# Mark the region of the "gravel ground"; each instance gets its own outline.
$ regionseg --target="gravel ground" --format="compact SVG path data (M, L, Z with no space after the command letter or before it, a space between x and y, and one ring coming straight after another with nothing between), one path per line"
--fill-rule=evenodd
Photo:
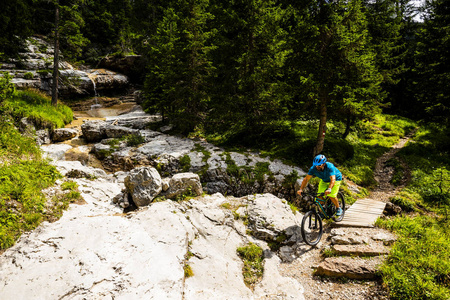
M300 282L304 288L304 295L305 299L331 299L338 300L342 299L363 300L380 300L389 299L387 290L382 284L382 280L374 281L353 280L342 278L331 278L316 276L312 275L315 269L324 258L321 254L323 248L331 243L328 240L330 229L326 229L322 238L323 242L319 243L318 247L310 247L302 256L291 263L283 263L280 267L280 274L283 276L291 277Z

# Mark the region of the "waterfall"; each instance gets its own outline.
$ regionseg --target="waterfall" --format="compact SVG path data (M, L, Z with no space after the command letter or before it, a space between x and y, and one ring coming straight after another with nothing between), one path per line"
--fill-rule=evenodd
M91 105L91 110L100 108L102 105L98 103L97 95L96 84L94 79L96 78L91 77L92 75L93 74L89 74L88 76L91 81L93 85L94 90L95 104L93 105Z

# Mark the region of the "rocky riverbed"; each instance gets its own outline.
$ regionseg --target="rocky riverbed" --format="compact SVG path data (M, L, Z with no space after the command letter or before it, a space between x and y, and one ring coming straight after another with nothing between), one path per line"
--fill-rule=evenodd
M102 169L90 166L85 162L65 160L66 154L74 147L88 147L72 141L80 138L79 132L74 136L65 134L72 142L43 145L42 149L50 157L61 173L77 183L85 204L72 204L60 219L53 223L44 223L32 232L23 235L15 246L5 251L0 258L0 299L243 299L304 299L302 283L291 278L280 275L279 268L282 261L304 253L305 247L301 242L299 227L302 215L293 212L287 201L268 193L240 197L226 196L220 193L204 194L181 201L173 201L169 197L160 199L126 214L116 198L124 193L133 192L126 189L125 182L132 172L128 171L106 172ZM143 130L139 133L146 137L146 143L140 146L141 150L121 150L153 156L158 153L168 161L187 155L199 156L191 151L196 142ZM245 285L242 271L243 263L236 249L253 242L264 249L264 276L253 288ZM110 130L135 130L131 126L122 128L116 123L131 119L122 117L103 121ZM261 160L255 156L248 157L240 154L229 154L250 164ZM272 170L289 174L290 167L275 161ZM282 250L271 250L269 244L279 241ZM219 167L222 163L220 154L211 156ZM129 117L149 118L134 110ZM62 182L46 191L51 196ZM188 265L194 274L187 277L184 270ZM211 146L203 144L206 149L215 149ZM144 167L155 170L151 165Z

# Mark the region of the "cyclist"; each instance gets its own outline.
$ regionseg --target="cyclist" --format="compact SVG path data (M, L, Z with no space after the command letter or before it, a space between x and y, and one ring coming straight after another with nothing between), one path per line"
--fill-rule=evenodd
M300 188L297 192L300 197L308 181L314 176L319 177L321 180L319 184L318 193L325 193L331 200L336 207L336 216L340 216L342 214L342 210L339 206L337 195L342 179L342 174L332 163L328 162L324 155L317 155L313 161L313 165L310 169L307 175L303 180Z

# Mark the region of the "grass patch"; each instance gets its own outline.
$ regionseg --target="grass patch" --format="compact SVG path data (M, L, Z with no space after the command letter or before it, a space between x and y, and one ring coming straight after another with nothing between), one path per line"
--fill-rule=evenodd
M64 191L68 190L72 191L76 191L78 188L78 184L75 182L71 181L67 181L61 184L61 186L62 190Z
M231 209L232 205L230 203L226 202L224 204L223 202L220 206L223 208L227 209Z
M184 274L185 278L188 278L194 276L193 270L192 269L190 265L186 264L185 266L184 264Z
M51 100L47 95L34 90L15 91L12 96L4 102L2 106L0 106L0 112L3 114L8 114L12 116L17 120L26 117L34 123L38 128L58 128L63 127L73 120L73 114L71 109L63 104L59 104L55 107L51 105Z
M0 249L10 248L22 233L36 228L45 217L46 199L41 190L53 185L57 179L61 177L54 166L49 165L46 161L40 160L17 160L12 163L0 164L0 222L1 226L0 233Z
M191 167L191 159L189 155L187 154L182 157L181 157L179 161L182 172L189 172L189 171Z
M39 93L31 91L15 91L14 86L8 83L9 77L0 78L0 212L0 250L11 247L23 232L34 229L44 220L53 220L58 217L66 202L79 198L79 194L74 185L70 183L63 186L69 191L62 196L61 201L57 199L47 200L42 190L54 185L57 179L63 178L56 168L42 158L40 150L32 138L22 136L14 126L14 122L24 117L31 119L37 127L44 127L51 128L60 127L72 120L72 111L67 107L59 104L57 108L51 106L49 98Z
M243 269L243 275L245 284L252 289L256 283L260 281L263 275L264 267L264 261L263 252L262 248L250 242L248 245L241 247L237 248L237 253L242 259L244 264Z
M381 269L384 282L388 285L391 299L450 299L450 245L448 241L450 240L450 222L447 220L439 220L426 216L421 216L414 218L406 216L402 216L391 220L378 220L377 225L391 230L398 234L400 237L394 245L386 262Z
M411 182L391 200L394 204L400 205L404 211L414 213L409 215L404 215L389 219L377 219L377 225L395 232L399 237L392 249L388 259L381 268L383 279L389 289L391 299L450 299L450 220L449 215L450 197L449 193L450 187L449 173L450 165L449 152L450 146L449 130L437 124L428 124L419 129L415 135L413 142L408 143L398 154L408 165L411 170Z

